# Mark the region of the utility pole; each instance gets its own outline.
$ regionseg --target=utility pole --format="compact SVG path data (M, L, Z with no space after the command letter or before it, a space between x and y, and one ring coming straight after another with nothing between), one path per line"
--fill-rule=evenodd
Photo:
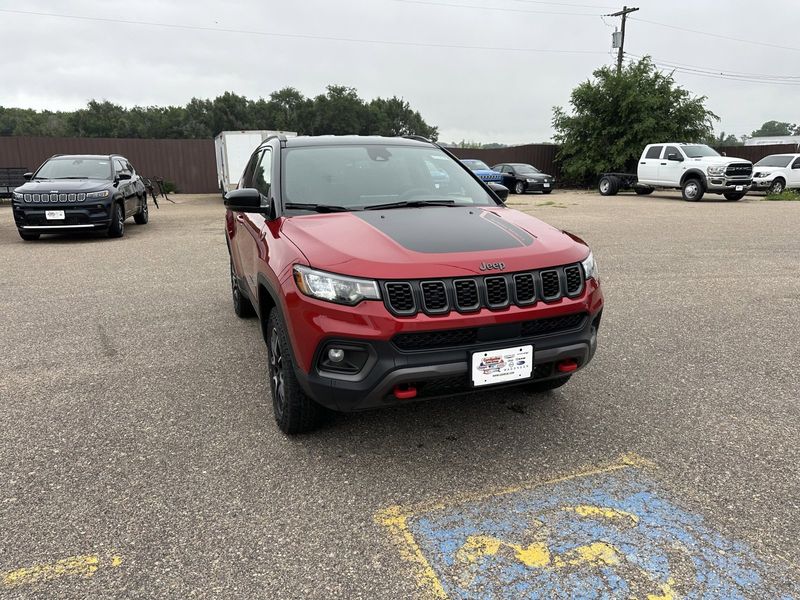
M614 17L621 17L621 39L618 50L617 69L617 75L621 72L624 54L624 47L627 15L640 9L637 7L630 7L624 6L622 10L605 16Z

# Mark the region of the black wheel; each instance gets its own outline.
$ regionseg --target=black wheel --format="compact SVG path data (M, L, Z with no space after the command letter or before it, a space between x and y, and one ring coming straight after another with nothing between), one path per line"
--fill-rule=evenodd
M550 194L552 190L550 189L545 189L541 192L545 195L546 195Z
M138 213L134 217L134 221L138 224L142 225L148 223L149 219L148 202L146 194L143 199L140 199L140 209Z
M781 178L776 178L770 186L768 190L768 194L774 195L781 194L785 189L785 181Z
M250 301L242 292L239 286L238 279L235 273L233 262L231 258L230 263L230 275L232 296L234 311L239 318L249 318L255 315L255 311Z
M514 186L513 189L515 194L524 194L525 190L525 186L523 182L519 181L517 181Z
M599 185L599 191L602 196L611 196L616 195L619 189L619 182L617 178L612 176L605 176L600 179Z
M289 340L282 320L277 309L270 312L267 325L268 337L268 373L275 420L278 426L284 433L292 435L310 431L319 426L326 414L325 409L308 397L301 388L294 372Z
M727 192L723 194L727 201L738 201L742 199L745 195L745 193L737 192Z
M123 236L125 227L124 223L125 219L124 210L122 203L115 203L112 208L112 218L108 230L108 237L113 238L119 238Z
M572 375L566 375L568 376L538 382L534 382L526 386L527 390L536 393L541 393L556 389L566 384L570 379Z
M40 239L40 233L35 233L27 232L18 229L19 236L26 241L32 241Z
M685 181L682 187L682 196L685 201L694 202L701 200L705 192L702 182L699 179L691 178Z
M654 189L655 188L643 187L637 187L633 189L635 189L635 193L639 195L648 195L653 193Z

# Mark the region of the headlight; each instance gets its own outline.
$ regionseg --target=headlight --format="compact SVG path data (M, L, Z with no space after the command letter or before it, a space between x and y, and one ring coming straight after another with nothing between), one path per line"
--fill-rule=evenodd
M105 198L109 196L109 191L107 190L102 190L104 191L91 192L86 194L86 198L89 199L96 199Z
M377 281L360 279L318 271L301 265L295 265L293 271L295 283L303 294L322 300L348 305L355 305L364 300L380 300L380 294Z
M598 269L597 264L594 259L591 251L587 258L581 262L585 275L586 279L593 278L598 279Z
M13 192L13 199L16 200L23 200L24 196L22 193Z
M710 166L707 168L707 172L709 175L716 176L724 175L727 167L725 164L720 166Z
M525 180L527 181L525 182L530 183L534 183L537 181L534 179L529 178Z

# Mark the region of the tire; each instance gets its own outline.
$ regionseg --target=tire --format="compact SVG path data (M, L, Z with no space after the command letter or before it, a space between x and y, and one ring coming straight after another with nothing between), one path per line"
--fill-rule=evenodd
M147 224L149 220L148 198L145 194L144 199L140 199L141 206L139 211L134 217L134 222L140 225Z
M311 431L316 428L324 421L327 411L304 393L295 375L289 339L282 319L277 309L273 309L270 313L267 324L268 368L268 376L275 420L280 430L289 435L293 435Z
M249 299L244 295L239 287L237 275L236 276L232 259L230 261L230 269L231 289L234 312L240 318L244 319L253 317L256 313Z
M779 177L774 180L770 186L767 193L771 195L776 195L782 193L786 189L786 185L784 180Z
M725 199L729 201L738 201L742 199L745 195L745 193L737 192L725 192L724 195Z
M18 231L20 238L26 241L34 241L39 239L41 234L37 233L31 233L23 231L18 228Z
M107 232L109 238L120 238L124 236L125 227L124 222L125 220L124 209L121 203L117 202L113 204L112 215L112 219Z
M701 181L696 178L688 178L683 184L681 189L683 198L685 201L694 202L701 200L705 192Z
M515 194L524 194L525 192L525 186L523 182L517 181L514 186L513 189Z
M572 375L566 375L568 376L538 382L534 382L526 386L527 390L533 393L542 393L556 389L566 384L570 379Z
M635 189L635 193L638 195L648 195L653 193L654 192L654 188L647 187L643 188L641 187L637 187L633 189Z
M605 176L601 178L598 186L599 192L602 196L611 196L616 195L619 189L619 182L617 178L612 176Z

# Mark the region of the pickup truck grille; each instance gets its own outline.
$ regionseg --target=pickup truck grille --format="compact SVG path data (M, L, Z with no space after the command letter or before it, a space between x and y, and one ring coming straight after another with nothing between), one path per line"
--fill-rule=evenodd
M733 163L727 167L726 171L726 175L730 177L737 177L750 178L752 174L753 168L750 163Z
M384 302L388 310L397 316L413 316L420 312L428 314L446 314L452 311L467 313L482 309L501 310L511 305L526 306L540 301L553 302L565 297L577 297L583 292L585 281L583 270L578 263L566 266L536 271L477 277L429 280L395 281L383 282Z
M403 351L420 351L467 346L472 346L478 343L498 342L513 343L520 338L527 338L561 333L582 328L586 323L587 313L575 313L569 315L518 322L509 325L489 326L477 328L401 333L394 336L391 341L397 348Z

